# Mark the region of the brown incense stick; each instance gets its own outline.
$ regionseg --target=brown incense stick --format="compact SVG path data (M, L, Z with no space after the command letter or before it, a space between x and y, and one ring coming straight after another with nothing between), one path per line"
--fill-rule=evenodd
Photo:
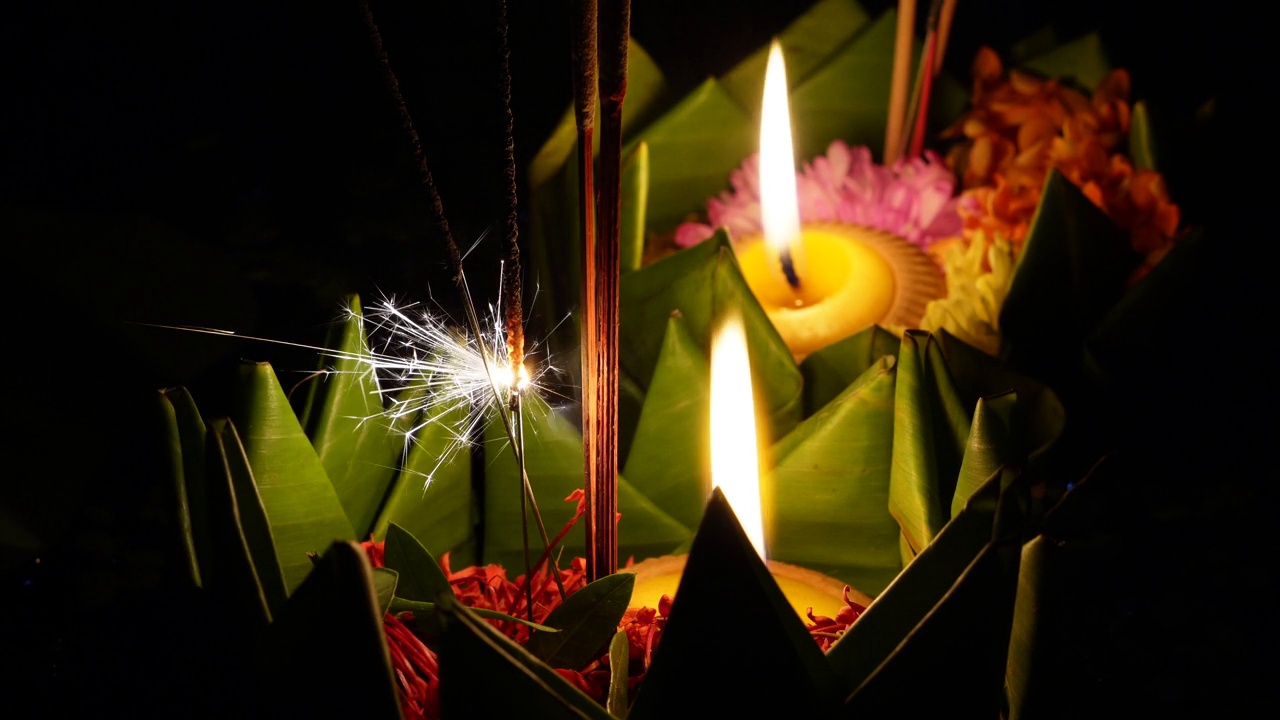
M937 56L938 29L942 0L932 0L926 26L926 38L916 78L916 82L910 110L907 116L908 129L904 129L904 142L909 135L910 141L905 153L908 158L918 157L923 153L924 138L927 127L927 119Z
M915 22L916 0L899 0L890 97L883 156L883 164L890 165L899 157L907 106L913 32Z
M590 581L600 577L599 568L603 559L597 556L599 528L597 524L598 486L601 473L598 465L600 439L595 426L598 406L599 378L598 328L595 206L593 168L593 141L597 83L597 0L573 0L571 15L571 54L578 156L578 221L582 244L581 264L582 276L581 313L580 317L582 370L581 379L581 397L584 463L584 499L587 506L585 517L587 574Z
M596 373L595 416L593 420L596 458L595 551L595 578L616 572L618 559L617 538L618 413L618 344L620 263L622 110L627 88L627 55L629 36L630 0L603 0L600 9L598 34L599 54L599 87L601 99L601 131L599 229L596 250Z

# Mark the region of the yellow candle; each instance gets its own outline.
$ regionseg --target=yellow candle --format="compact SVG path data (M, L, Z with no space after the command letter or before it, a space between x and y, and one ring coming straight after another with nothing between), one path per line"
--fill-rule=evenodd
M815 615L834 618L844 604L843 595L845 584L831 577L795 565L769 560L766 565L791 606L802 619L807 620L807 611L811 607ZM627 570L636 574L635 584L630 606L657 608L662 595L675 596L687 555L655 557L637 564ZM870 604L871 598L851 588L849 598L865 606ZM726 597L726 602L732 602L731 592Z
M800 240L806 260L806 271L798 287L792 287L774 267L778 262L777 254L761 239L748 239L739 246L738 259L745 279L792 353L800 358L876 323L884 323L894 309L896 289L893 267L873 245L858 238L873 236L861 228L836 224L804 227Z
M922 251L898 237L879 231L840 223L800 224L784 64L780 46L775 42L771 49L765 80L760 139L760 184L763 237L738 238L738 258L745 279L796 359L874 324L908 327L918 323L928 301L945 293L940 271Z

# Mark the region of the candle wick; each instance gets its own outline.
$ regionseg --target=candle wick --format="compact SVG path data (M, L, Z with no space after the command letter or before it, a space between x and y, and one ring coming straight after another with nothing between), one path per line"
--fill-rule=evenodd
M782 270L790 287L794 290L799 290L800 286L800 278L796 272L790 248L780 251L780 259Z

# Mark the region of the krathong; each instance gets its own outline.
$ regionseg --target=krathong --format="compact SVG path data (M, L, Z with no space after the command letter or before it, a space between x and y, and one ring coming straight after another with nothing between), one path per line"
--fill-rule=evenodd
M763 230L755 121L767 47L680 98L670 93L659 67L628 34L630 3L574 3L575 102L528 169L528 233L518 235L504 2L499 5L506 153L500 297L478 314L426 160L439 137L418 137L368 6L363 11L450 259L449 274L467 304L462 319L347 293L324 346L285 343L321 356L293 391L270 363L242 361L209 403L180 386L157 391L148 406L144 517L164 517L148 541L172 593L155 602L211 628L206 664L236 671L245 716L635 718L775 715L810 718L947 715L1031 718L1064 704L1079 683L1069 629L1086 607L1077 588L1126 522L1114 481L1142 464L1129 459L1114 409L1136 403L1141 354L1202 244L1166 185L1144 102L1132 102L1129 73L1109 66L1095 36L1068 43L1033 38L1014 49L980 49L967 84L939 66L955 2L935 2L919 43L909 1L874 18L853 0L821 0L778 36L789 65L799 222L850 224L897 237L946 280L946 291L912 324L881 323L801 353L789 346L754 289L743 245ZM759 463L758 511L748 513L712 473L713 341L726 316L738 320L743 346L734 416L758 423L715 448ZM835 612L795 609L764 555L842 585ZM673 555L683 559L676 592L637 604L637 567ZM916 96L890 70L891 58L920 56ZM786 251L781 273L794 290L801 283ZM522 256L538 282L522 288Z

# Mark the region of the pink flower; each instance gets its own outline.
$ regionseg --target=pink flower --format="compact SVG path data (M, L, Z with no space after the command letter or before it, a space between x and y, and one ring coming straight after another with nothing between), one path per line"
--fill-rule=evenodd
M843 222L889 231L925 249L937 240L960 235L962 221L956 210L955 178L940 157L930 151L922 158L900 159L890 168L875 164L867 147L852 148L838 139L829 146L827 154L816 158L802 169L796 178L801 222ZM716 227L726 227L732 239L761 233L758 155L751 155L729 177L733 189L708 200L708 223L683 223L675 232L675 244L686 247L711 237Z

